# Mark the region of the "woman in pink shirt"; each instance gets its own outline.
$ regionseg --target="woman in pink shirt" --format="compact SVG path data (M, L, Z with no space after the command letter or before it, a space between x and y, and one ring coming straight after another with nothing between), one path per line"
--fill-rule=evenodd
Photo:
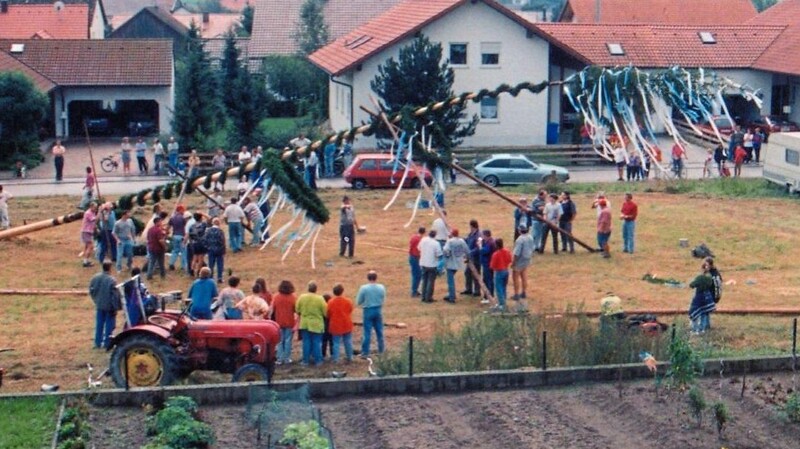
M600 209L597 221L597 241L604 258L609 258L610 256L608 243L611 233L611 213L608 207L605 199L601 199L597 202Z
M81 241L84 246L83 252L81 254L83 257L83 267L90 267L94 264L90 261L94 250L94 232L97 220L97 212L98 208L97 203L92 202L84 213L81 228Z

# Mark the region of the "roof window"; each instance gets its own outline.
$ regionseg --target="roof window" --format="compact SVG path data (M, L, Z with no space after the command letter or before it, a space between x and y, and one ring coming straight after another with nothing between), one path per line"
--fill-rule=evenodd
M714 36L711 32L703 31L702 31L698 33L698 34L703 44L714 44L717 42Z
M625 55L625 51L620 43L607 43L607 47L610 54L614 56L620 56Z
M21 53L25 50L24 49L25 44L12 44L10 50L11 53Z

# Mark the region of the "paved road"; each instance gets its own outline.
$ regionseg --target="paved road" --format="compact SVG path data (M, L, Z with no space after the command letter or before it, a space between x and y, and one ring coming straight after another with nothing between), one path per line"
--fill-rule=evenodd
M3 182L4 189L16 196L23 197L27 196L80 195L84 180L80 178L66 178L61 182L43 179L9 180ZM174 180L174 178L149 176L140 176L135 175L127 177L100 177L100 188L103 195L112 195L117 196L129 193L134 193L146 188L151 188L157 185ZM586 183L613 182L616 178L616 169L612 167L578 167L570 169L571 178L569 183ZM346 188L350 186L341 178L321 179L317 182L320 188ZM758 166L745 166L743 170L743 177L762 177L762 168ZM688 164L689 179L699 179L702 175L702 166L697 164ZM473 183L463 176L458 176L457 184L469 185Z

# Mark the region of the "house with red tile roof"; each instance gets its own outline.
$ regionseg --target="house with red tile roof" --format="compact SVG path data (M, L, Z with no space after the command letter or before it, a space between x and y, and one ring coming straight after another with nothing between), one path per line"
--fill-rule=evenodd
M254 7L253 29L251 37L250 54L251 58L263 58L270 55L290 55L297 54L300 49L295 38L300 20L300 11L305 0L256 0L252 3ZM330 41L334 40L348 33L357 27L381 14L402 0L325 0L323 10L323 15Z
M0 0L0 14L4 12L12 14L6 18L0 16L0 38L80 38L101 39L105 38L108 22L102 0L62 0L58 3L51 0L7 0L5 10ZM86 19L78 19L81 10L85 13ZM35 28L36 32L26 35L22 30L28 31ZM4 24L8 24L13 21L17 24L5 28ZM79 26L85 28L83 33L76 31ZM68 19L69 23L62 32L61 28ZM54 27L56 31L49 30ZM19 21L25 20L26 24Z
M741 25L756 16L757 12L751 0L638 0L634 1L628 0L567 0L558 18L557 22L584 23L602 23L606 24L617 23L668 24L691 25Z
M334 130L344 129L370 119L367 114L359 109L359 105L370 106L370 81L374 79L380 65L399 54L399 50L421 34L442 45L444 56L456 74L453 89L455 93L496 87L504 82L512 85L525 81L539 82L550 79L550 58L557 43L536 27L494 0L405 0L309 56L310 61L330 74L329 119ZM551 93L533 94L524 91L516 98L505 96L484 99L480 104L469 104L468 115L477 115L480 120L475 134L464 141L465 146L527 145L546 143L547 122L559 118L551 116L550 96L560 96L560 89L553 88ZM361 138L355 145L359 147L375 146L371 138ZM567 46L559 52L566 54L571 51Z
M153 120L163 132L169 132L174 106L174 66L171 40L90 40L14 39L0 41L0 71L19 71L30 77L39 89L49 94L55 120L53 127L55 135L64 136L83 133L83 119L113 114L124 125L129 120Z

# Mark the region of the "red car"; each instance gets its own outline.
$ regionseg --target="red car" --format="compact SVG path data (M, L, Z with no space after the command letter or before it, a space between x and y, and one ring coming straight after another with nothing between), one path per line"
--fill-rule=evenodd
M354 189L363 189L367 187L396 187L403 175L406 166L402 162L397 166L397 171L393 174L395 163L390 154L381 154L361 154L357 155L351 165L345 170L344 175L346 182L350 183ZM427 184L432 185L433 177L429 170L418 164L414 164L402 186L406 188L416 188L420 186L420 182L416 170L422 170L422 174Z
M796 132L800 131L798 124L781 118L778 116L759 116L749 122L746 126L753 129L760 127L766 135L768 140L770 134L774 132Z
M723 116L711 116L717 129L722 136L730 136L734 131L734 125L727 117ZM706 134L713 136L715 135L714 131L710 123L706 122L707 123L700 123L696 126Z

